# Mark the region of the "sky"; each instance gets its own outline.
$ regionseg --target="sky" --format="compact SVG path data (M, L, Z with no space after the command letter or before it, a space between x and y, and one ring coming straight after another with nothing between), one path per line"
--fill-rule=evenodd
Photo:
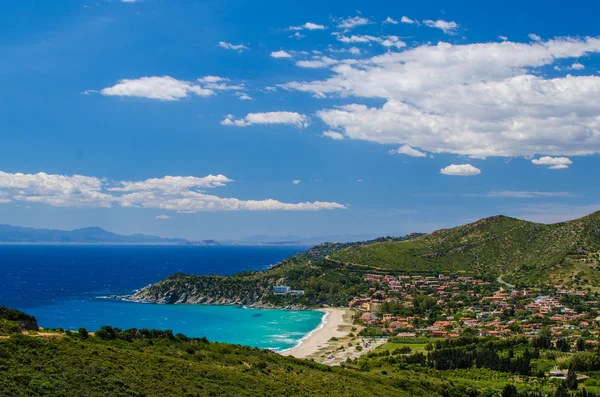
M68 229L97 226L123 234L142 233L193 239L238 239L256 234L311 236L342 234L365 235L400 235L455 226L499 213L546 224L571 219L600 210L600 33L597 22L600 6L597 2L510 1L412 2L319 1L63 0L59 2L26 0L0 4L0 223L30 227Z

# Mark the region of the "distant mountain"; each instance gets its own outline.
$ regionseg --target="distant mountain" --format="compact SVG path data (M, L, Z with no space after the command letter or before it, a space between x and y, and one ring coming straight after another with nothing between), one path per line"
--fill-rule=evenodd
M163 238L155 236L139 234L129 235L121 235L107 231L98 227L90 227L78 229L70 231L46 229L27 228L7 225L0 225L0 243L77 243L132 244L175 244L188 242L184 239L172 238Z

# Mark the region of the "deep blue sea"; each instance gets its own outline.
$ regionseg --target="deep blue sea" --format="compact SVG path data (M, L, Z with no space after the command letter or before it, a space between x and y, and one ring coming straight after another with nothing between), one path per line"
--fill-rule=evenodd
M127 294L176 272L201 275L210 274L226 275L248 270L260 270L306 248L300 247L163 246L66 245L0 245L0 305L15 308L34 315L42 327L76 329L83 326L89 330L95 330L105 324L123 328L147 328L168 329L194 337L206 336L210 340L282 350L293 346L322 322L323 313L314 311L259 310L228 306L141 304L101 298L113 294Z

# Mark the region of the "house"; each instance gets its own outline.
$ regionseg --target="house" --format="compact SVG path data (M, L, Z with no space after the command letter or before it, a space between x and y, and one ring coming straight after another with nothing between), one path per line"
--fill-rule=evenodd
M273 289L274 294L277 295L284 295L289 293L290 291L290 287L288 286L274 286Z

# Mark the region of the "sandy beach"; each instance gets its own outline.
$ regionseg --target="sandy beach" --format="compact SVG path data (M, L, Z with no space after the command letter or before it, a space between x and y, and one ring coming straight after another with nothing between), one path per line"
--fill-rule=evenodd
M298 346L288 350L281 352L282 355L291 356L298 358L305 358L316 353L321 348L327 346L327 342L334 337L339 338L344 337L350 332L348 331L339 330L340 326L349 326L353 325L349 321L344 319L344 314L346 313L346 309L340 309L328 308L319 310L327 313L326 321L321 328L314 331Z

